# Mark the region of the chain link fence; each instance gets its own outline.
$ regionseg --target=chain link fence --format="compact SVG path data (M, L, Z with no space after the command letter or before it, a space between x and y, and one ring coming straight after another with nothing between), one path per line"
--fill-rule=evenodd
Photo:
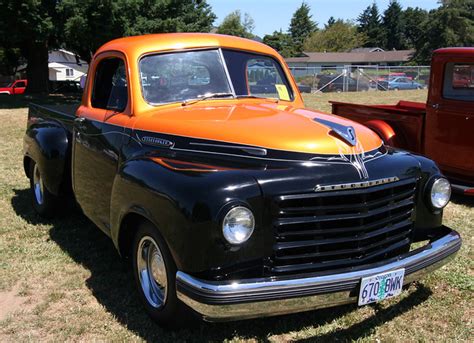
M300 91L307 93L328 92L346 92L369 91L382 91L420 89L427 88L429 80L430 70L430 66L390 66L368 65L346 65L348 66L328 67L289 67L298 84Z

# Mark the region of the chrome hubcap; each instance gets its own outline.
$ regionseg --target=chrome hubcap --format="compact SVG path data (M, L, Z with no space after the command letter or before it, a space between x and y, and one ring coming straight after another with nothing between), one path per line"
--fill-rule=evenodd
M33 174L33 183L34 191L36 202L40 205L42 205L44 200L43 196L44 192L43 183L39 169L37 164L35 164Z
M137 253L137 264L138 274L142 290L146 298L150 305L156 308L162 307L165 303L167 295L167 279L166 268L161 251L153 238L149 236L145 236L140 241Z

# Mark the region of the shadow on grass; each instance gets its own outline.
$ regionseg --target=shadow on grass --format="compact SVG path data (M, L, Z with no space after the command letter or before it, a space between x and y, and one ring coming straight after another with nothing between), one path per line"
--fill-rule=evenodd
M272 335L278 335L324 325L357 309L356 305L349 305L297 314L236 322L211 324L202 322L194 328L172 332L164 330L149 319L138 300L131 271L127 261L120 259L110 239L97 228L83 215L76 211L70 209L62 213L58 213L58 218L51 220L44 220L36 215L30 204L28 189L15 190L15 195L12 199L12 205L16 213L31 224L51 224L50 237L75 261L91 271L91 276L86 280L86 284L100 304L104 306L120 323L135 334L146 340L165 342L170 341L202 341L230 339L235 336L245 339L255 339L265 341ZM310 341L354 340L371 334L377 326L393 319L425 301L430 296L431 290L419 284L417 289L395 305L382 309L379 305L375 305L376 313L370 317L345 328L308 339Z
M459 194L452 194L451 201L457 204L462 205L468 206L470 207L474 207L474 196L467 196Z
M33 103L45 105L70 104L78 104L81 99L81 94L70 93L66 95L62 94L42 95L11 95L0 94L0 109L10 109L23 108L28 107L30 103Z

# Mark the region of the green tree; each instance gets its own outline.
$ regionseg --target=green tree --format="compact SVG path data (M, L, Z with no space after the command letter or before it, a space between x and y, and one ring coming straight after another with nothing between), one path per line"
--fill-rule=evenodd
M58 46L58 33L61 27L61 22L59 19L56 6L57 0L27 0L23 1L9 0L0 0L0 42L3 48L7 47L3 54L12 54L15 50L20 52L27 64L27 77L29 81L27 92L32 93L44 93L48 92L48 81L49 77L48 66L48 50Z
M408 7L403 13L405 24L404 33L406 41L407 48L414 48L418 45L420 40L423 35L423 26L428 17L428 11L424 10L417 7L416 8Z
M96 50L103 44L112 39L124 36L137 35L151 33L178 32L209 32L215 19L214 15L206 1L194 0L166 1L130 0L63 0L59 7L61 15L64 21L64 44L70 50L78 54L82 59L89 61Z
M219 26L216 33L231 35L246 38L253 38L254 36L252 32L254 28L254 22L248 13L244 13L243 19L240 11L236 10L225 17L223 21Z
M406 43L405 34L405 22L401 5L399 4L397 0L391 0L389 6L384 12L382 21L384 29L385 37L385 48L390 50L394 49L399 50L405 49L407 47Z
M359 25L358 26L358 32L365 34L366 38L365 47L378 47L383 48L385 47L384 36L384 31L382 26L381 19L378 8L375 2L372 5L367 7L359 16L357 20Z
M329 28L330 27L335 24L336 20L332 15L328 20L328 21L325 25L325 29Z
M310 6L304 2L303 2L299 8L295 12L291 20L289 29L289 33L293 41L293 45L295 46L296 53L299 54L302 52L304 42L313 32L317 31L317 23L312 20L312 15L310 15Z
M418 42L415 57L416 62L423 64L429 64L433 50L444 47L450 47L474 46L474 2L471 0L451 0L449 1L444 1L441 7L430 12L422 27L423 34L421 38Z
M0 75L14 75L20 65L25 62L21 55L21 50L17 48L7 47L2 44L0 48Z
M341 52L348 51L354 48L364 45L366 38L365 33L359 33L356 26L351 22L338 19L334 24L327 28L313 33L304 43L304 51L314 51Z
M280 31L274 31L272 35L265 35L263 39L263 43L270 46L276 50L284 57L290 57L295 55L295 51L292 40L290 35L286 33L283 33L281 29Z

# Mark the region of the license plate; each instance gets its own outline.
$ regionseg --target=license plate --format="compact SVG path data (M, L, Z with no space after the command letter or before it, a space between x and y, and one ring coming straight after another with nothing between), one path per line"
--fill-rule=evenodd
M358 305L360 306L379 301L399 295L402 289L405 269L397 270L379 274L364 278L362 278L358 301Z

